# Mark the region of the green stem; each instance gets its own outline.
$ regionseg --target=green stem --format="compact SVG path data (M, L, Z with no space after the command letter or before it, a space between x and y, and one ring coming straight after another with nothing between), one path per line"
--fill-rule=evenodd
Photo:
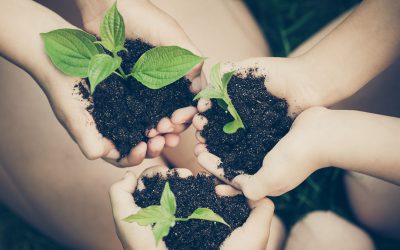
M120 76L125 79L127 78L127 76L124 72L120 66L118 69L119 73L120 71Z
M112 72L122 78L124 78L121 74L116 71Z
M175 221L187 221L190 219L188 218L175 218Z

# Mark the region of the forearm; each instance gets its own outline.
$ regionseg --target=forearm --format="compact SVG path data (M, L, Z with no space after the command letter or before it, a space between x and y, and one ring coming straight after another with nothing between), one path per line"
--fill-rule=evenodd
M363 173L387 180L394 183L400 184L400 155L399 151L400 145L400 119L396 118L356 111L349 111L333 110L327 112L327 118L323 122L319 140L324 142L319 146L318 153L321 158L326 160L324 165L341 167L345 169Z
M313 86L321 96L321 101L320 105L327 106L331 105L352 95L393 62L400 53L400 1L396 0L364 0L353 12L349 17L317 45L303 56L302 56L305 63L305 71L309 73L310 81Z
M33 1L16 0L12 1L6 1L2 0L0 3L0 31L0 54L23 69L39 78L47 77L39 74L46 68L46 74L57 71L52 65L44 52L43 44L40 37L40 33L59 28L67 28L73 26L53 12L38 4Z

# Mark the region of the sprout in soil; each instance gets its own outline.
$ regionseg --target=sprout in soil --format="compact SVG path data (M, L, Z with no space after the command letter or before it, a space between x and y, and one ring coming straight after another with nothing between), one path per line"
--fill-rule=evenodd
M121 67L122 58L118 56L118 52L125 50L124 46L125 40L125 28L124 21L116 6L116 1L105 14L100 27L100 33L101 41L97 41L96 37L83 31L75 29L59 29L51 31L47 33L41 33L46 52L55 66L66 75L84 78L88 77L90 84L92 94L97 85L113 73L125 79L131 76L150 89L159 89L168 85L174 82L185 75L196 65L206 59L198 56L187 50L177 46L161 46L149 50L142 55L135 64L129 73L123 71ZM104 49L108 50L112 55L106 54Z
M160 205L154 205L144 208L140 209L137 213L129 216L123 220L127 222L131 223L135 222L142 226L152 225L152 228L156 243L156 245L166 236L169 234L170 229L174 226L177 221L181 221L184 222L192 219L196 219L212 221L222 223L229 226L222 217L215 213L211 209L205 208L197 208L191 215L186 218L176 218L175 215L177 208L176 199L174 194L171 190L168 181L166 183L161 196Z
M225 133L230 134L236 133L239 128L245 128L243 123L232 102L228 94L227 88L230 80L234 74L234 71L226 73L221 77L220 68L220 64L215 64L212 69L210 76L211 84L207 88L203 90L194 97L194 100L201 98L217 99L218 105L226 111L230 113L234 120L224 125L223 130Z

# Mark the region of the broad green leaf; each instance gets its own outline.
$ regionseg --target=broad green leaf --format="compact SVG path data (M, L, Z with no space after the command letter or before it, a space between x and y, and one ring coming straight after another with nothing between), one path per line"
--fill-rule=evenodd
M72 29L58 29L45 33L41 33L41 36L44 42L46 52L55 66L61 71L67 75L81 77L88 77L88 69L91 58L96 55L104 52L101 48L93 43L97 40L94 36L80 30Z
M195 96L193 100L196 100L202 98L217 99L222 98L224 97L223 93L222 93L215 89L210 86L208 88L204 89Z
M96 86L110 75L120 66L122 58L118 57L114 58L106 54L98 54L93 57L90 61L88 71L88 75L92 94L94 91Z
M144 53L137 61L132 70L132 76L148 88L153 89L159 89L172 83L184 76L196 65L204 60L204 58L196 55L185 49L175 46L163 46L151 49Z
M223 130L224 132L228 134L232 134L236 132L240 128L244 128L244 125L239 115L233 105L232 102L229 102L228 106L228 110L234 119L235 120L224 125Z
M173 220L173 218L165 209L160 206L156 205L155 205L140 209L137 213L129 216L124 219L123 220L130 223L135 222L142 226L153 224L160 221L169 220Z
M213 221L225 224L225 225L229 226L222 217L217 214L210 209L208 208L198 208L187 218L192 219L199 219L204 220Z
M174 222L173 220L163 220L165 221L160 221L155 224L153 228L153 234L155 238L156 244L157 247L159 243L165 236L167 236L168 235L171 227L173 226Z
M173 216L175 215L176 211L176 199L174 193L171 191L170 186L168 182L167 181L163 190L160 202L160 205Z
M232 77L235 73L236 72L233 71L225 73L222 77L222 86L225 92L226 91L227 93L227 88L228 84Z
M232 121L224 125L223 130L225 133L230 134L236 133L239 128L242 128L242 126L241 126L239 121L235 120Z
M102 40L100 43L108 50L112 52L116 53L124 48L125 36L125 30L124 21L122 16L119 12L116 5L117 3L116 1L112 6L106 13L102 21L100 28L100 35Z

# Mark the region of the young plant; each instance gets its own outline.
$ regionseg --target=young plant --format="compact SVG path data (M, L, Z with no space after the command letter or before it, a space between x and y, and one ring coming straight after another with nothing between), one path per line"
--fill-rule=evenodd
M226 73L221 77L220 68L220 64L217 64L212 67L210 77L211 83L208 87L197 94L194 98L194 100L201 98L217 99L218 105L226 111L230 113L234 120L224 125L223 130L226 134L232 134L236 132L240 128L245 128L243 123L240 117L232 103L227 90L228 84L234 73L233 71Z
M222 217L215 213L211 209L205 208L197 208L191 215L186 218L176 218L175 215L177 207L175 195L171 190L168 182L166 182L161 196L160 205L154 205L144 208L140 209L136 214L131 215L124 219L124 221L131 223L135 222L142 226L152 225L152 229L154 237L155 237L156 245L166 236L169 234L170 229L174 226L177 221L187 221L193 219L198 219L218 222L229 226Z
M163 46L150 49L141 56L133 67L130 72L124 72L121 66L122 59L118 56L118 52L126 50L124 46L125 40L125 27L123 18L118 10L115 2L105 15L100 26L100 34L101 40L97 41L96 37L83 31L75 29L59 29L51 31L47 33L41 33L46 52L55 66L66 75L74 76L84 78L88 77L90 84L92 93L97 85L113 73L125 79L131 76L150 89L159 89L168 85L174 82L185 75L196 65L206 59L198 56L187 50L176 46ZM109 54L105 53L104 49L110 52Z

